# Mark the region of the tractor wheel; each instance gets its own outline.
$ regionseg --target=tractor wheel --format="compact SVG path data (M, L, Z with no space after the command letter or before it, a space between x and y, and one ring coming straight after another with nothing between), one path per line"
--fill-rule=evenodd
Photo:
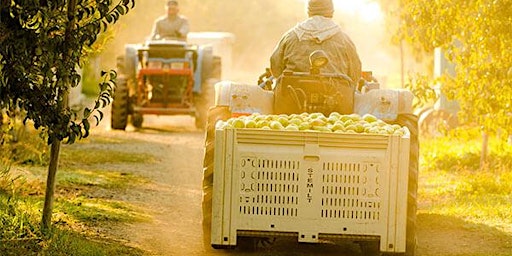
M203 226L203 238L205 248L211 248L211 228L212 206L213 179L214 165L215 126L218 120L228 120L231 116L231 112L229 111L229 107L214 107L208 110L208 119L206 125L205 143L204 146L205 150L203 166L203 178L202 183L203 193L202 204Z
M142 127L143 119L143 115L139 113L133 113L132 118L132 125L136 128L140 128Z
M117 78L116 86L114 92L112 105L111 116L111 125L112 129L120 130L124 130L126 127L128 119L129 107L129 95L126 77L120 74Z
M197 129L204 130L208 118L207 116L209 108L214 105L215 90L214 85L220 80L221 74L221 61L220 57L214 56L212 64L211 69L205 77L202 84L201 93L197 96L196 107L195 124Z
M413 114L400 114L395 122L397 124L405 126L409 129L410 133L409 172L408 184L407 211L406 238L406 250L405 254L400 254L404 256L415 256L416 252L417 239L416 236L416 221L417 199L418 178L419 162L419 143L418 136L419 132L418 125L418 117Z
M435 109L431 107L421 112L419 116L419 125L421 133L425 135L432 136L440 136L448 131L453 129L457 127L458 125L457 115L448 112L448 111L440 109Z
M378 241L361 241L359 242L358 242L360 246L362 255L365 256L379 256L380 254L380 242Z

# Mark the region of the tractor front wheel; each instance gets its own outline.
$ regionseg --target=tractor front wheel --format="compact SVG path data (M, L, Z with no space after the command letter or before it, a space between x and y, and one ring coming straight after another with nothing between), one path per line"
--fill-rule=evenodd
M111 125L112 129L120 130L124 130L126 128L128 119L129 109L129 94L126 77L120 74L117 78L116 86L114 92L112 105L111 116Z
M136 128L140 128L142 127L143 119L143 115L137 112L135 113L133 113L132 118L132 125Z

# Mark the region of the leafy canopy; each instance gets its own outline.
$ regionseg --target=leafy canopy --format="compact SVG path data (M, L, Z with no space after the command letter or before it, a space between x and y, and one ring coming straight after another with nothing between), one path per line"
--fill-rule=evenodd
M434 47L440 47L445 52L447 59L455 65L456 76L444 75L441 79L442 86L441 91L450 99L456 100L461 108L459 113L460 121L480 126L486 131L491 131L501 128L512 133L512 48L512 0L479 0L465 1L439 0L399 0L399 14L401 22L397 34L397 38L405 40L412 45L414 50L432 54Z
M85 108L83 115L79 115L71 110L67 103L69 89L78 85L80 77L76 70L88 47L92 46L101 32L106 30L108 25L114 23L134 6L136 0L42 0L38 1L22 0L0 0L0 109L19 110L26 112L26 120L33 120L35 128L42 128L48 135L48 142L67 139L67 143L73 143L76 138L83 138L88 136L90 126L88 118L94 116L96 123L102 119L103 113L99 110L110 103L116 76L114 71L102 72L103 81L99 84L100 92L93 109Z

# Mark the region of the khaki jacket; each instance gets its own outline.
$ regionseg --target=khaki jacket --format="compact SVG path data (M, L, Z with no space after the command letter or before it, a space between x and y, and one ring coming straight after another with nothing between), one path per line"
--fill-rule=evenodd
M323 73L342 73L347 75L352 79L354 83L358 82L361 76L361 63L354 44L351 40L332 19L321 16L313 16L300 23L285 33L275 48L271 56L270 61L271 71L274 77L279 77L285 69L297 72L306 72L310 70L309 55L316 50L324 50L329 58L329 65L320 71Z

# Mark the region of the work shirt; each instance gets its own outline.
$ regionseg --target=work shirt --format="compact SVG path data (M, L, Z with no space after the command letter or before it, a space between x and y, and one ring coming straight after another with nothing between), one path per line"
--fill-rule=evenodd
M270 63L272 75L277 78L286 70L297 72L308 72L310 69L309 55L316 50L323 50L329 59L329 64L321 70L321 73L340 73L348 75L356 85L361 76L361 63L354 44L351 40L332 19L321 16L313 16L300 23L285 33L275 48L270 59Z
M151 39L176 39L185 40L189 31L189 27L188 20L183 16L179 15L175 17L169 17L166 15L161 17L156 20L152 30Z

